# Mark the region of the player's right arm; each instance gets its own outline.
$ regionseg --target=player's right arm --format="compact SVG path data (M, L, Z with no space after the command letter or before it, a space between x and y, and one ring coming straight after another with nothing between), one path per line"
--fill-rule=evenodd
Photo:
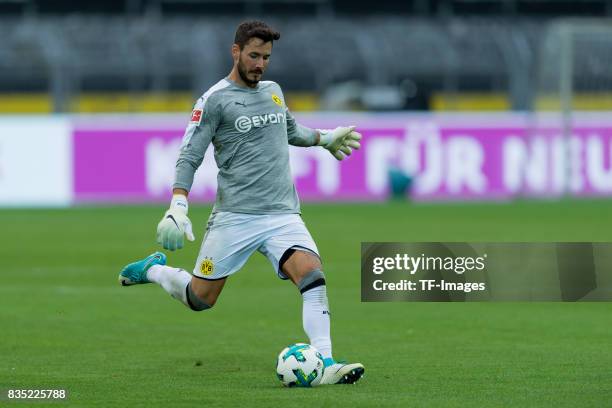
M173 188L173 196L170 206L159 223L157 229L157 242L167 249L172 251L183 248L184 236L190 241L195 240L192 230L192 224L188 217L188 202L187 197L192 185L195 173L203 161L204 155L217 129L219 118L218 110L210 100L210 98L201 97L195 104L190 121L184 135L179 157L176 164L175 181Z

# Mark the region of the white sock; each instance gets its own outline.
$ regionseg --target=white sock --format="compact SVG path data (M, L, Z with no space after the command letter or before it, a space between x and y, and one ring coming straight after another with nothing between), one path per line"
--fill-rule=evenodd
M322 354L325 359L332 359L332 349L330 333L330 317L325 284L311 289L303 293L303 327L305 332L309 338L312 345Z
M157 283L174 298L180 301L188 307L189 307L186 294L186 288L192 278L192 275L182 269L161 265L154 265L147 270L147 278L149 281Z

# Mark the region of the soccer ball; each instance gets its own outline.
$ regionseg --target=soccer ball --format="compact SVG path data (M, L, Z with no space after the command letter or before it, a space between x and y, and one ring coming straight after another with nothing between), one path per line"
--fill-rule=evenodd
M303 343L297 343L282 350L278 357L276 370L277 376L284 386L291 387L313 387L319 385L322 379L324 372L324 364L322 355L313 346Z

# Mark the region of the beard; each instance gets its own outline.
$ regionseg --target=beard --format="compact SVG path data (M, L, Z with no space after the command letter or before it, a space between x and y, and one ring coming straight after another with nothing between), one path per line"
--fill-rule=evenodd
M253 87L258 84L259 80L257 79L249 79L248 77L248 73L245 67L242 63L242 61L238 61L238 72L242 80L248 85Z

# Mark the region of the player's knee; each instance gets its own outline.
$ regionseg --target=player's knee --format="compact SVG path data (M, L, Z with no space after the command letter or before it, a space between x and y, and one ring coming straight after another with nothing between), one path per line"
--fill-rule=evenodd
M213 307L216 302L216 299L209 299L205 301L196 294L193 290L190 282L187 286L186 291L188 304L191 309L195 311L201 311L209 309Z
M326 284L325 279L325 275L320 269L316 268L317 269L313 269L304 275L297 285L299 290L302 294L309 290L320 286L324 286Z
M321 262L318 256L313 253L294 248L289 248L283 255L279 263L279 269L297 285L302 281L304 277L312 271L321 269Z

